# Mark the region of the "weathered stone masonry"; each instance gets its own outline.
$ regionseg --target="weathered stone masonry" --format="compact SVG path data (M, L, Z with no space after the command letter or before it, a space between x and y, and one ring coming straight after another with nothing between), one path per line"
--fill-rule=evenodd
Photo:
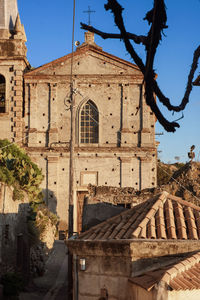
M75 133L75 198L74 203L77 210L81 203L80 196L87 192L87 187L89 183L102 186L131 187L137 190L156 186L156 169L155 120L154 116L145 102L142 86L143 77L137 66L103 51L94 41L94 35L87 32L85 36L85 42L77 48L74 54L73 73L75 92L75 108L76 116L74 121ZM60 229L67 229L68 210L69 158L70 128L71 124L69 107L70 85L71 54L67 55L36 69L30 69L26 59L25 32L16 11L13 15L15 25L13 29L9 28L1 30L0 51L0 72L6 79L6 112L0 115L1 138L5 138L23 145L35 161L42 169L45 176L42 186L46 202L50 208L57 212L60 218ZM91 117L87 121L87 112L86 105L96 117L98 121ZM88 142L92 134L96 134L97 142ZM78 230L76 223L74 231Z

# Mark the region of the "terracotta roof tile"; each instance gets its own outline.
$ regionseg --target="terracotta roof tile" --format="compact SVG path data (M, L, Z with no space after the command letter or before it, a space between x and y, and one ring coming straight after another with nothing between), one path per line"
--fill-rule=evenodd
M200 240L200 212L195 210L193 210L196 224L197 228L197 231L198 237Z
M180 288L179 284L174 281L173 282L171 285L171 288L175 290L180 290Z
M155 217L157 232L157 238L165 239L167 238L166 233L166 228L164 214L163 202L161 202L161 205L160 205L156 214Z
M109 219L104 222L93 227L89 230L83 233L81 233L78 239L85 240L96 240L129 239L141 238L146 239L170 239L193 240L200 239L200 208L177 197L171 195L166 192L164 192L116 216Z
M145 239L147 235L147 230L148 226L149 222L147 225L147 226L141 227L143 228L137 228L141 231L140 232L137 237Z
M186 279L185 281L184 278L180 276L181 277L175 278L173 279L174 283L175 281L178 286L178 290L185 290L189 287L188 286Z
M173 206L171 201L169 200L167 200L164 205L165 218L166 222L166 227L167 235L169 239L176 239L177 237L175 228L176 228L174 217Z
M146 239L146 236L150 236L148 237L150 238L156 239L157 238L156 234L155 223L155 218L151 218L153 219L150 219L147 225L147 232L145 237Z
M178 239L187 239L187 235L186 228L185 218L183 212L183 208L181 204L177 202L173 201L174 210L175 218L176 227L178 232Z
M177 263L173 263L169 261L168 266L149 272L146 272L142 275L135 277L131 278L129 281L139 285L148 290L150 290L158 283L162 281L169 285L172 289L177 290L193 290L200 289L200 253L188 257Z
M167 271L166 273L170 275L170 276L177 273L177 270L174 266L168 270Z

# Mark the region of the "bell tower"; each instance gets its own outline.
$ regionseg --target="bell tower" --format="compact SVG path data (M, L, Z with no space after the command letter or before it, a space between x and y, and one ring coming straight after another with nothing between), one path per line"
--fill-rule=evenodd
M1 130L0 137L2 139L6 138L20 144L22 143L23 133L23 77L24 72L29 66L26 56L26 45L25 47L26 37L24 27L21 23L18 11L17 0L0 0L0 126Z

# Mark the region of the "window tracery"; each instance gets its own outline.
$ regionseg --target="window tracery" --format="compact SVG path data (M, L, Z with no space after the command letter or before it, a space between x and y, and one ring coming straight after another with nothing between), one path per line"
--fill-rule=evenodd
M99 114L97 106L90 100L86 102L82 109L80 113L80 142L83 143L98 143L99 137Z

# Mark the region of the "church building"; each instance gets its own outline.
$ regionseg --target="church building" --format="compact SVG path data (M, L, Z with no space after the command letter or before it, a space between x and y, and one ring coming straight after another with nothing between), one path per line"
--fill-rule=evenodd
M145 102L143 86L143 76L137 66L129 62L104 51L95 41L93 33L85 32L85 41L77 47L73 55L73 74L71 78L72 53L62 57L35 69L31 68L26 56L26 35L18 13L17 0L0 0L0 139L6 138L22 146L43 171L44 179L42 186L45 201L51 210L57 213L60 219L59 230L66 230L68 222L70 137L71 127L70 92L71 79L73 79L75 119L73 123L75 144L74 155L74 185L75 189L74 206L75 223L74 230L79 232L82 205L84 196L87 192L88 184L101 186L130 187L139 190L156 186L156 167L157 153L155 139L155 117Z

